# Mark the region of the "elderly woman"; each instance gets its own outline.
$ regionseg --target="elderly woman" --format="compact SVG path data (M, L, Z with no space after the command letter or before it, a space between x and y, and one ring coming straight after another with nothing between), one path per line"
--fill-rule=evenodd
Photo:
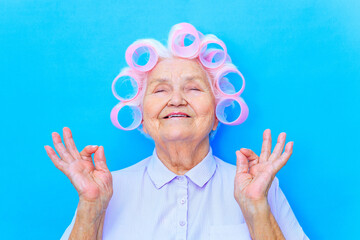
M79 202L72 222L63 235L62 239L224 239L308 239L300 226L280 188L276 173L285 165L292 153L293 142L285 143L286 133L279 134L273 153L271 150L272 142L270 129L264 130L261 154L257 156L252 150L243 148L236 152L237 166L231 165L212 155L208 134L217 129L219 122L216 112L217 102L213 76L208 69L204 68L198 58L187 58L179 57L175 54L165 57L161 55L153 68L144 75L145 83L140 95L141 103L143 131L155 141L155 149L151 156L128 168L112 172L108 171L103 146L87 146L79 153L76 147L70 129L65 127L63 131L64 145L59 134L55 132L52 135L54 146L60 158L50 146L45 146L46 152L56 167L68 177L79 194Z

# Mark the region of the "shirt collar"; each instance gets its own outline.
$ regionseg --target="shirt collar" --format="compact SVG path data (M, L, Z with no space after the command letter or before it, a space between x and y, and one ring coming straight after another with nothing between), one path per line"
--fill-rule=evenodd
M185 174L188 178L198 186L202 187L210 180L214 173L216 169L216 165L215 160L212 154L212 150L210 146L209 151L205 158L201 162L191 169ZM177 175L169 170L161 161L158 157L155 148L153 154L149 163L147 171L151 179L157 188L159 189L174 179Z
M197 186L202 187L209 181L214 174L216 169L216 164L215 160L213 156L211 146L209 150L209 151L205 158L198 164L187 172L185 175L189 178L190 178L192 182L194 182Z

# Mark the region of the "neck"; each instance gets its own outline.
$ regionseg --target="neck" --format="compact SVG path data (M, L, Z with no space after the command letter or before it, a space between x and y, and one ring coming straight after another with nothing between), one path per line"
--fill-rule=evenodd
M196 143L187 141L167 142L156 143L156 151L159 158L166 167L171 171L178 175L184 175L188 171L194 167L203 160L208 153L210 146L209 141L209 137L205 137L201 142Z

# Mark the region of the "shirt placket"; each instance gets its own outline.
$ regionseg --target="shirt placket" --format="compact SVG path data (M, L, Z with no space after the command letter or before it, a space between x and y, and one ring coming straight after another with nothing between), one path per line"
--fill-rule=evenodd
M178 188L177 201L177 240L183 240L187 239L188 218L188 179L184 176L178 176L177 179Z

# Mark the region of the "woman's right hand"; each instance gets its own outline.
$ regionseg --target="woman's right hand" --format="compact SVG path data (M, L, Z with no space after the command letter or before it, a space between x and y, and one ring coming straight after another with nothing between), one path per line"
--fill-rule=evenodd
M60 159L50 146L45 146L45 149L48 155L56 167L60 170L68 177L78 193L80 202L90 203L92 205L96 205L99 211L105 211L113 194L112 176L106 164L106 159L104 153L104 148L101 146L87 146L79 153L72 138L72 134L69 128L65 127L63 129L63 134L65 146L62 143L60 135L54 131L52 135L54 146L60 157ZM94 152L94 165L91 156Z

